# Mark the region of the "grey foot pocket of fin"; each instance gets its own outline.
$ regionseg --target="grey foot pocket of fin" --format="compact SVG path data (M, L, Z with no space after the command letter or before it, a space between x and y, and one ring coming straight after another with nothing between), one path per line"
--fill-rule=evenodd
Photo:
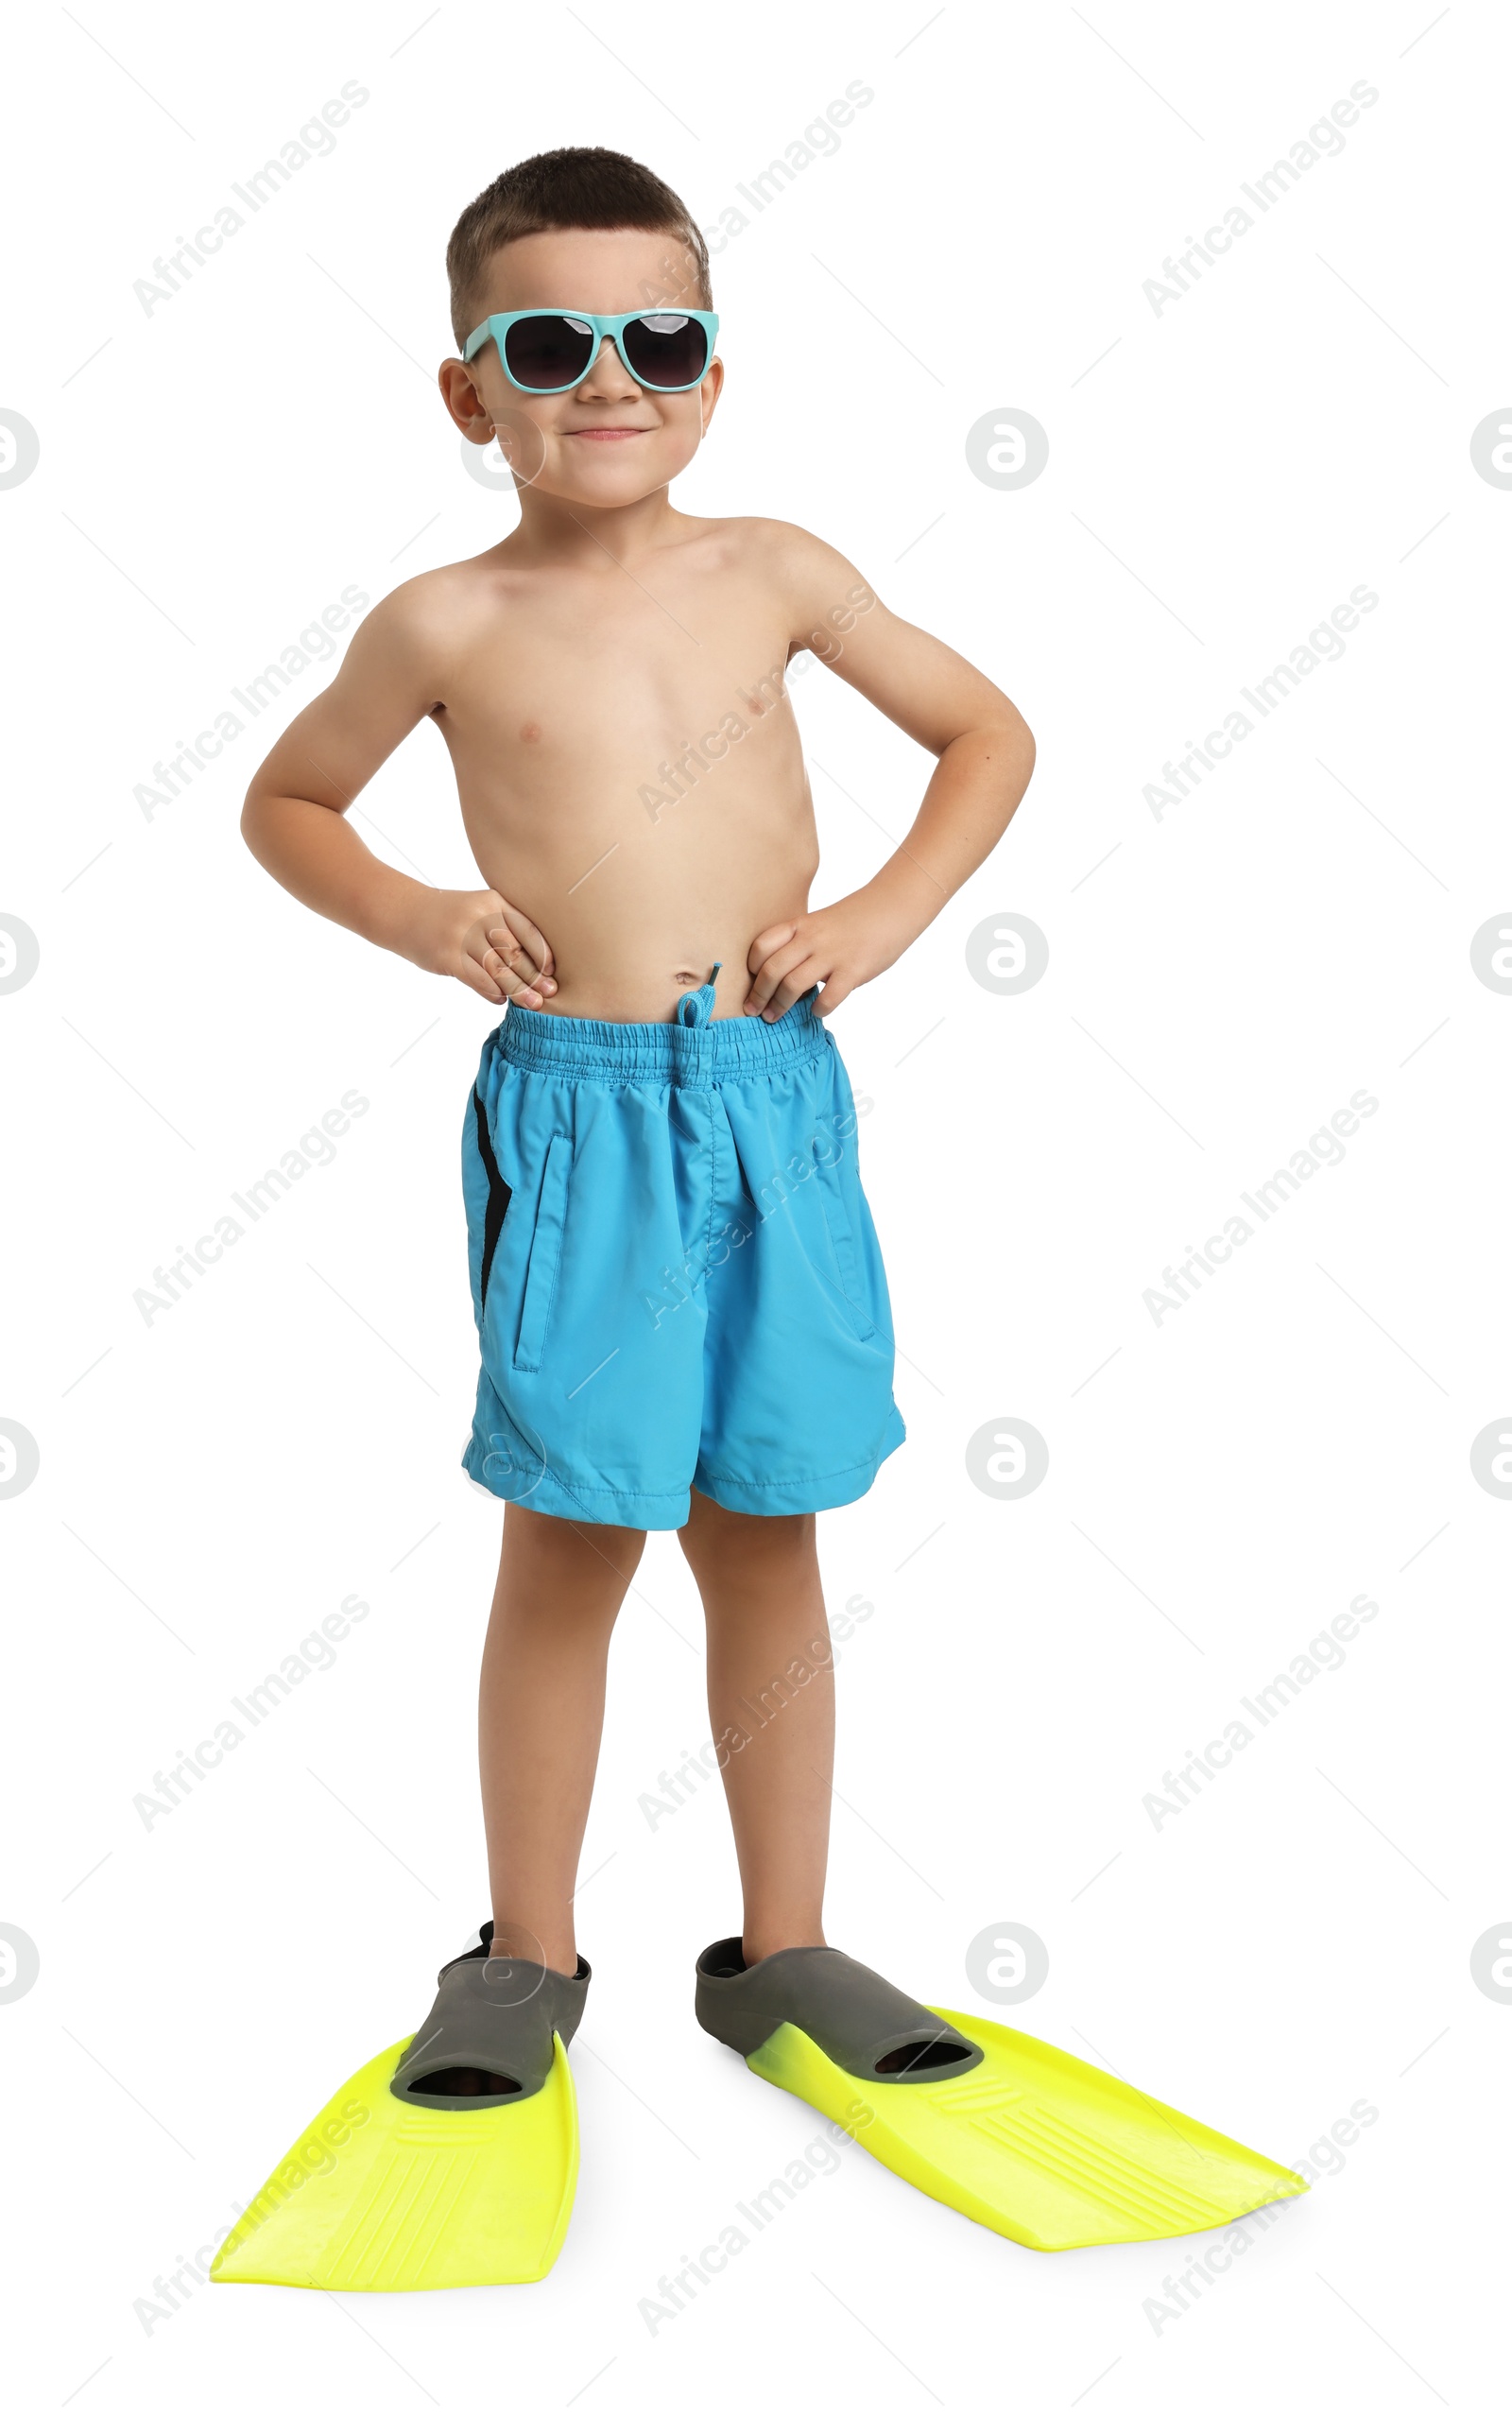
M580 1957L573 1977L524 1958L490 1957L490 1923L481 1934L479 1946L442 1968L435 2003L399 2063L390 2083L391 2093L404 2102L461 2113L518 2103L540 2093L553 2069L556 2035L569 2044L581 2019L591 1970Z
M858 2079L908 2087L960 2077L983 2061L983 2048L872 1971L832 1947L801 1947L781 1950L747 1968L737 1938L718 1941L698 1958L696 2015L702 2028L748 2059L785 2023L801 2030L842 2070Z

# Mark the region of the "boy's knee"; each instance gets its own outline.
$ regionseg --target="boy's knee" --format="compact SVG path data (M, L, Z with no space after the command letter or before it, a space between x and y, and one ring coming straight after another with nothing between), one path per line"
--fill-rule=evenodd
M689 1520L679 1532L679 1542L692 1567L747 1572L752 1566L816 1557L816 1519L812 1513L765 1516L727 1509L696 1491Z
M581 1525L569 1521L551 1521L563 1528L562 1556L578 1571L588 1573L594 1564L607 1579L611 1570L626 1587L636 1572L645 1548L646 1535L643 1530L629 1527Z
M522 1504L508 1503L505 1514L505 1544L529 1552L539 1562L579 1579L596 1572L607 1580L612 1573L627 1583L639 1565L647 1538L639 1528L587 1524L533 1511Z

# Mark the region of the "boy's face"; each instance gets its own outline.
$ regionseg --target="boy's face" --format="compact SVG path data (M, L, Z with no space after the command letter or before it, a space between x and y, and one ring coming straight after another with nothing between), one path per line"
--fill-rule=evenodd
M450 358L438 377L450 413L470 441L486 445L495 435L520 483L571 504L601 509L622 508L667 485L691 460L710 422L722 383L722 364L713 359L699 387L666 394L639 385L626 369L614 345L606 338L583 382L563 393L538 395L512 385L490 339L469 364ZM474 325L496 313L531 309L579 310L604 316L702 307L695 262L675 235L639 231L564 230L517 238L494 254L475 304Z

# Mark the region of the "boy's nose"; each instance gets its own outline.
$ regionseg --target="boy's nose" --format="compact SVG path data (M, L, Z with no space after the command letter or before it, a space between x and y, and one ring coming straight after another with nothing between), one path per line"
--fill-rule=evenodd
M642 389L626 370L611 337L607 336L602 338L598 354L577 391L604 396L622 396L639 393Z

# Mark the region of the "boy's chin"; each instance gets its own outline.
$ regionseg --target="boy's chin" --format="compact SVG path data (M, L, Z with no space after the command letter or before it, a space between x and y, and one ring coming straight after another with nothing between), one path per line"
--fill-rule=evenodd
M558 457L548 472L534 482L539 487L548 487L564 499L603 508L625 507L662 489L687 466L696 449L637 441L611 447L571 439L557 448Z

